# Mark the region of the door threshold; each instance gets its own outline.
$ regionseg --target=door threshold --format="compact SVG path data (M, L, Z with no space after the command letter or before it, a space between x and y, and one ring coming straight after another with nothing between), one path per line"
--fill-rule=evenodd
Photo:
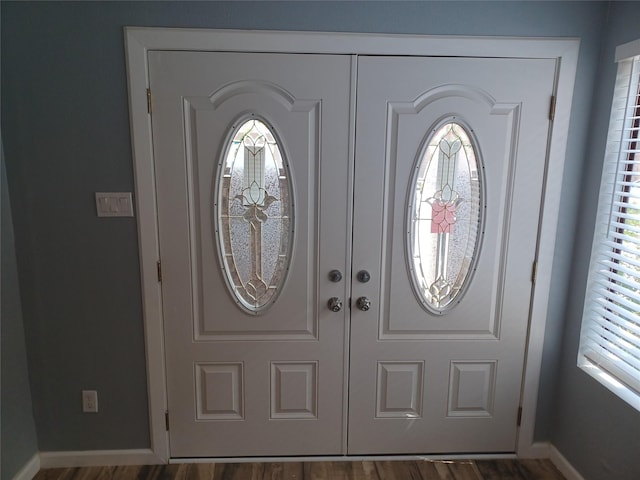
M187 457L173 457L169 459L169 464L192 463L262 463L285 462L315 462L320 461L324 462L339 461L427 461L441 462L452 460L458 461L463 460L512 459L518 458L515 453L469 453L467 454L460 454L388 455L344 455L324 456L320 455L316 456L283 456L277 457L273 456L259 457L199 457L195 458Z

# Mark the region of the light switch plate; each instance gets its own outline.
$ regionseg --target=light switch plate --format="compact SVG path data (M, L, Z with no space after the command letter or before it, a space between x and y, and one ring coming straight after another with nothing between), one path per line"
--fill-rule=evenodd
M95 192L97 215L99 217L133 217L132 195L131 192Z

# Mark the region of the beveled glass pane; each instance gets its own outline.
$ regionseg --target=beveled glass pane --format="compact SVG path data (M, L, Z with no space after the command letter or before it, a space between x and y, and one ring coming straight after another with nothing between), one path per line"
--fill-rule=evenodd
M409 209L409 222L408 255L414 289L424 306L430 311L440 314L453 306L464 291L474 264L478 248L483 194L478 162L477 148L464 127L455 121L450 121L435 130L429 138L417 164L412 182Z
M244 309L257 313L266 308L272 303L284 282L289 262L292 231L292 197L290 175L279 146L271 129L264 121L253 118L234 128L234 134L222 157L223 173L219 179L216 218L220 256L228 285L232 294Z

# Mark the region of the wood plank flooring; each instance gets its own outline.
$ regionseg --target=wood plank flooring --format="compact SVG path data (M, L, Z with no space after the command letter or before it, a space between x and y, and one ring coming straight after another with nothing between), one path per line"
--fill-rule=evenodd
M549 460L509 460L443 461L385 461L295 462L178 464L168 465L68 468L42 469L33 480L326 480L510 480L564 480L563 476Z

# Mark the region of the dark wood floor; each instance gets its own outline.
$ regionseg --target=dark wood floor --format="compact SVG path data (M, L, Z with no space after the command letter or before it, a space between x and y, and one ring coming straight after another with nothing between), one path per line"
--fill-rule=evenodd
M493 460L461 461L426 461L303 462L241 463L176 464L172 465L99 467L43 469L36 475L35 480L294 480L502 480L561 480L565 479L549 460Z

